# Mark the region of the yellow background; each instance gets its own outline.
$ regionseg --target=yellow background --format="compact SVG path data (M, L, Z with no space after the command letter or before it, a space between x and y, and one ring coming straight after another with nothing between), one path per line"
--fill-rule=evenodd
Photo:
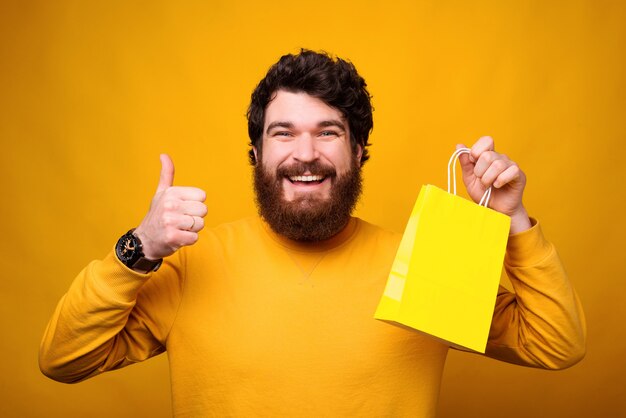
M439 417L572 417L615 416L626 413L626 384L624 214L626 75L626 8L623 1L478 1L265 1L106 1L4 1L0 2L0 183L1 261L0 416L167 417L171 411L166 356L79 384L66 386L46 379L37 370L38 343L54 306L75 275L90 259L102 257L124 231L141 221L159 177L159 152L170 152L177 167L176 184L201 186L208 192L209 225L254 213L248 163L245 113L250 92L268 68L281 54L303 47L326 50L352 60L368 82L376 110L371 161L365 167L365 193L357 214L389 229L402 230L422 183L445 184L445 162L457 142L471 143L485 133L494 136L498 149L516 159L529 176L525 203L557 246L586 307L589 330L588 354L581 364L560 373L526 369L459 352L450 353L442 388Z

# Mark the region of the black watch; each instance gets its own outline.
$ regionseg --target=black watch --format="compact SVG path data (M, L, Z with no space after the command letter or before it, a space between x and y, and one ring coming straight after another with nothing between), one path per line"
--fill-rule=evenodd
M123 264L132 269L143 273L147 273L155 271L161 266L162 259L152 260L145 258L142 248L142 244L139 238L134 233L134 229L131 229L118 240L115 249L117 257Z

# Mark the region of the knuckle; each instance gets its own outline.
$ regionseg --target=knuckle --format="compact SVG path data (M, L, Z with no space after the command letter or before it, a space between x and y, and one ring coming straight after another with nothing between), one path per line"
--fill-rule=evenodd
M167 228L175 226L175 219L173 216L169 215L165 214L167 215L163 215L162 222L163 226Z
M166 243L167 243L171 246L175 246L177 242L177 236L176 232L172 230L169 230L164 233L164 238Z
M487 151L484 153L484 157L487 162L492 163L498 160L498 154L494 151Z
M476 141L475 146L479 146L482 150L486 150L493 149L493 141L491 137L487 136L482 136Z
M493 161L492 165L496 170L501 171L502 171L507 168L508 165L507 162L501 159L496 159L498 160Z
M178 207L178 203L176 200L172 199L166 199L163 203L163 208L168 211L175 211Z

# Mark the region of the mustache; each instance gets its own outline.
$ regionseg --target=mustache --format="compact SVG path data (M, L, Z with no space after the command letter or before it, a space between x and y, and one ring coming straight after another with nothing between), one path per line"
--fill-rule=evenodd
M299 176L309 173L313 175L320 175L326 177L336 177L336 170L331 166L325 165L317 161L308 163L296 162L286 166L279 166L276 171L278 176L283 177Z

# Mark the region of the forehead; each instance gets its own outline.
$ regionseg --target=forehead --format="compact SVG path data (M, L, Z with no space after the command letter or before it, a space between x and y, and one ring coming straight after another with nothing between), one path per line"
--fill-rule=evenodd
M317 125L321 122L327 121L338 120L345 121L345 117L340 110L330 106L320 99L303 92L293 92L282 90L278 90L275 94L272 100L266 108L264 126L267 127L270 123L277 122L289 122L293 124L312 124Z

